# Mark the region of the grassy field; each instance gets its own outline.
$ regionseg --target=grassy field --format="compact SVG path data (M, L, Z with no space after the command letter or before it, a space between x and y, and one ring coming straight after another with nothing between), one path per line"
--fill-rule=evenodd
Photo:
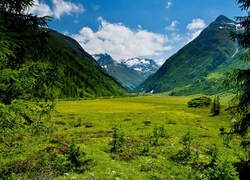
M190 133L192 137L190 148L192 159L197 155L200 161L204 163L210 161L211 157L205 153L215 146L218 148L218 154L222 157L228 158L233 162L237 160L236 158L239 153L238 148L238 142L236 139L227 146L219 134L222 127L229 132L230 128L230 117L226 111L228 100L227 98L221 99L222 110L220 116L211 116L210 112L210 108L188 108L187 103L192 97L146 96L144 97L102 99L79 101L64 101L57 104L56 112L53 117L52 123L59 125L58 130L53 136L59 141L65 142L74 139L77 143L84 151L87 157L93 159L94 165L87 171L83 174L79 175L75 174L70 174L67 178L88 179L182 179L188 179L191 172L192 164L188 163L182 164L172 160L178 152L183 149L182 138L185 134ZM118 127L119 131L123 136L125 140L123 149L121 153L110 153L113 139L113 127ZM154 130L161 129L161 136L155 138ZM151 142L157 138L157 143ZM141 153L146 149L146 153Z
M109 180L134 179L138 180L153 179L212 179L209 175L225 171L234 172L233 163L239 162L239 157L244 158L246 154L239 147L240 140L234 139L227 143L220 135L221 130L230 131L231 118L226 110L230 97L221 97L221 113L217 116L211 116L210 107L204 108L187 108L187 102L194 97L173 97L161 95L149 96L118 98L72 101L62 101L58 102L50 120L44 119L44 123L51 128L44 128L43 124L38 124L30 129L41 132L40 136L30 132L22 132L7 150L5 144L0 144L0 160L1 172L7 174L14 173L12 179L30 179L55 179L86 179L92 180L102 179Z

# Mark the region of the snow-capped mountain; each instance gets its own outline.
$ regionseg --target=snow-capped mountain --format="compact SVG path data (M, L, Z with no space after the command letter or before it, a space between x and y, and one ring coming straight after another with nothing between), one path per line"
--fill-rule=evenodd
M159 66L154 60L140 57L135 58L131 58L127 60L123 60L120 62L115 61L110 55L105 53L106 54L96 54L92 55L104 70L115 79L122 85L127 89L131 91L135 88L146 79L146 78L159 69Z
M157 71L160 67L154 60L146 58L140 57L136 57L134 58L130 58L126 60L122 60L121 64L123 64L132 69L134 69L134 70L139 72L142 73L148 74L148 76Z
M106 70L108 70L108 66L117 64L117 63L109 54L105 53L106 54L96 54L92 55L94 59L98 62L100 66Z

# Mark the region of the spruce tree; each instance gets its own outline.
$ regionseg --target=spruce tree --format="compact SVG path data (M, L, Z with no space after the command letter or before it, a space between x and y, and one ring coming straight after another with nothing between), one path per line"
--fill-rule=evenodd
M238 120L234 125L232 129L228 134L233 135L235 134L240 135L244 138L241 144L245 146L250 146L250 140L248 134L249 129L250 125L250 69L249 65L250 61L250 25L249 27L250 21L250 10L249 12L250 4L250 0L236 0L237 3L242 11L246 11L247 16L236 17L236 21L238 21L241 27L241 31L231 32L231 36L234 41L238 42L238 45L245 49L244 53L240 55L240 60L247 62L247 64L244 69L236 69L231 73L226 81L225 80L226 85L230 86L233 84L237 93L235 97L232 101L234 103L230 107L230 111L233 117Z
M53 102L56 98L58 90L57 88L58 66L56 66L57 57L51 55L49 47L47 44L49 35L43 27L47 27L47 24L50 19L49 17L38 17L31 14L27 14L29 8L34 4L34 0L0 0L0 7L0 70L0 143L2 142L10 147L15 138L25 128L34 128L37 130L42 124L41 122L42 118L46 117L54 106Z
M221 114L220 113L220 104L219 99L220 101L219 96L216 96L213 101L212 103L211 112L213 115L214 116Z

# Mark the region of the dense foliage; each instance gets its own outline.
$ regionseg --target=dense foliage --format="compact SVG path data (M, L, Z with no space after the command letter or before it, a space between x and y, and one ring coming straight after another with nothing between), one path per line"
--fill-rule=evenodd
M201 97L195 98L194 98L189 101L188 102L188 107L195 107L193 108L200 107L209 107L211 103L212 99L208 97L204 96Z
M127 91L120 85L110 76L105 72L102 69L94 59L86 52L82 48L76 41L71 38L58 33L52 30L48 29L47 30L50 36L49 39L49 46L53 51L52 55L58 57L58 61L57 66L61 67L61 78L60 76L61 89L60 87L61 92L59 96L61 98L90 98L101 97L122 96L126 95Z
M37 148L32 151L26 146L24 149L23 140L29 139L28 146L34 146L41 141L46 141L49 136L57 131L56 127L50 123L51 115L55 106L55 101L59 98L87 98L101 96L120 96L126 94L125 90L107 74L101 70L100 66L82 49L78 43L70 38L47 29L47 24L51 17L38 17L31 14L27 14L27 10L33 5L34 0L1 0L0 5L0 118L0 179L40 179L38 178L50 179L69 171L82 172L88 167L89 160L85 158L85 154L81 149L73 143L69 146L66 144L55 146L47 146L42 149ZM16 154L22 154L20 157ZM15 157L10 160L9 157ZM4 159L8 159L7 163Z
M7 146L12 147L17 137L21 134L24 129L30 129L30 127L38 125L44 117L48 117L50 110L54 107L53 102L58 94L58 82L59 68L52 63L52 61L57 61L48 56L50 50L47 46L47 33L40 30L40 27L47 26L48 17L41 17L41 18L24 13L26 9L33 5L33 1L29 0L27 1L1 1L0 6L0 18L1 22L0 26L1 30L1 50L2 48L0 59L1 63L0 70L0 116L1 120L0 129L1 127L0 140Z
M244 138L241 144L248 149L249 149L250 143L249 135L250 121L250 68L249 64L250 60L249 56L250 54L249 47L250 49L250 26L249 28L250 19L249 21L250 16L249 12L250 4L250 0L237 0L239 7L247 12L247 15L242 17L236 17L236 21L237 20L241 26L241 31L235 32L231 32L232 38L237 41L240 46L246 50L241 54L240 59L241 60L248 63L244 68L240 69L235 69L233 73L229 74L229 78L225 82L227 86L233 84L237 92L236 96L231 103L233 103L230 107L230 111L232 116L238 120L233 126L232 131L228 134L235 134L240 135ZM248 150L249 154L250 151Z

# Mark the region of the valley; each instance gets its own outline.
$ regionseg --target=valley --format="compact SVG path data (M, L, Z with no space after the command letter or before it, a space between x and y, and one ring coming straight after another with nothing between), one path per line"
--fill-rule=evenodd
M54 133L47 136L32 137L25 133L25 138L22 139L22 146L16 144L15 149L10 148L9 151L18 152L22 154L11 155L12 153L6 156L0 155L6 159L1 159L1 164L6 164L12 158L11 162L18 162L20 158L24 158L25 154L29 154L30 162L36 162L32 154L37 152L48 154L42 158L46 158L52 153L56 158L52 161L44 162L44 167L37 170L36 174L42 176L49 177L48 169L52 176L56 171L56 164L49 164L57 161L61 161L68 156L56 151L62 148L66 151L72 141L85 153L84 159L91 159L90 163L81 174L77 174L69 171L62 174L57 179L119 179L148 179L154 178L163 179L187 179L198 176L209 177L210 169L203 169L204 165L208 165L214 158L218 161L228 163L234 163L238 162L237 155L244 158L244 151L239 149L239 140L235 139L227 144L220 135L220 128L224 127L225 131L230 130L230 123L231 119L226 110L230 96L221 97L221 114L215 117L211 116L210 107L206 108L187 108L187 102L194 97L171 97L163 95L159 96L132 97L128 98L100 99L79 101L62 101L58 103L50 121L44 121L46 125L55 127ZM187 159L184 157L179 160L174 158L184 149L182 138L188 133L190 133L190 154ZM118 142L122 143L118 152L112 152L114 137L114 128L117 127ZM31 174L36 165L27 163ZM217 153L215 157L211 153ZM28 145L32 142L32 146ZM196 167L193 163L197 163ZM51 151L47 150L50 147ZM52 168L50 171L48 167Z
M139 57L135 58L130 58L126 60L121 60L121 62L119 62L113 59L110 55L106 54L94 54L93 57L105 71L130 92L134 90L137 87L144 81L152 74L156 72L160 67L154 60L146 58Z
M249 180L250 144L249 136L250 102L249 33L249 16L236 18L236 22L223 15L219 16L207 26L202 18L193 19L184 27L179 21L174 21L168 26L164 25L160 28L169 34L150 32L138 23L134 29L122 23L112 23L97 14L100 7L92 4L86 10L86 14L91 8L98 17L95 23L101 25L95 27L96 32L86 25L76 34L70 34L67 30L60 33L48 27L48 23L54 18L43 14L38 7L42 7L59 21L62 14L69 16L74 9L77 14L85 12L85 8L79 4L64 1L53 1L49 5L44 2L30 0L10 1L0 1L0 169L0 179L7 180L51 179L60 180L66 179L109 180L137 179L142 180L152 179L157 180L173 179L215 180L219 179L234 180ZM181 33L195 38L184 43L178 51L165 60L161 58L154 60L146 57L163 57L163 52L172 51L177 41L186 42L177 35L177 25L187 29ZM239 1L241 9L249 9L250 5ZM167 6L158 6L165 11L173 5L170 0ZM100 53L105 49L114 55L116 61L107 53ZM79 20L75 19L71 23L78 26ZM41 17L28 12L42 13ZM60 11L54 7L61 8L69 11ZM91 54L82 47L90 48ZM146 15L142 13L144 20Z

